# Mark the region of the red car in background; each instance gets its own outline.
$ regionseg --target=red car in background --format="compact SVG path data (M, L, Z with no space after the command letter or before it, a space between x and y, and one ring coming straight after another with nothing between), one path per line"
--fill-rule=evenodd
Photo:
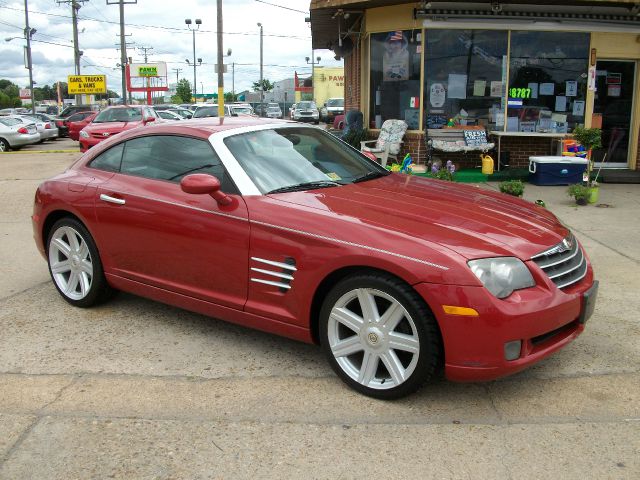
M84 152L106 139L121 132L141 126L147 125L148 123L157 121L159 118L154 109L148 106L114 106L101 111L79 134L80 150Z
M83 112L70 116L65 122L68 129L68 135L72 140L79 141L79 134L82 129L94 119L98 112Z
M53 283L65 301L82 308L107 300L115 288L218 318L322 346L332 368L352 388L378 399L399 398L412 392L442 369L449 380L489 380L520 371L567 345L581 333L594 309L598 285L585 251L576 238L549 210L517 198L471 186L390 172L322 129L292 122L243 117L163 123L125 132L90 150L67 171L38 186L32 218L36 245L48 263Z

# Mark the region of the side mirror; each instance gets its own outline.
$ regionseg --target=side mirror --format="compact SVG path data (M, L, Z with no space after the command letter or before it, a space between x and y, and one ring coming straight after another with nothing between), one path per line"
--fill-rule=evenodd
M146 124L150 122L153 122L157 119L154 117L151 116L144 118L143 123Z
M206 174L192 174L183 177L180 183L181 188L185 193L194 194L209 194L218 204L223 206L230 205L232 201L231 197L230 197L220 190L221 186L219 180L214 176Z

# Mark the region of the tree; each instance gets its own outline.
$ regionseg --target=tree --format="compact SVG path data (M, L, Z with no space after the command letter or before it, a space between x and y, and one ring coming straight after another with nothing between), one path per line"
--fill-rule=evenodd
M270 82L268 79L263 79L262 84L262 89L264 92L268 92L274 89L275 88L275 84ZM260 81L258 81L253 83L252 87L254 91L259 91L261 90L260 85Z
M237 100L237 94L233 94L232 92L225 92L224 97L225 102L229 103L238 101Z
M176 90L176 97L179 97L181 101L177 103L190 103L192 98L192 89L190 84L188 80L183 78L178 82Z

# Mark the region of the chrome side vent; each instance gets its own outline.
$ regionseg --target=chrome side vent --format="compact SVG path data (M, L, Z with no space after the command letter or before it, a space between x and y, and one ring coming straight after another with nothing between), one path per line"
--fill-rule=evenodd
M280 262L256 257L251 257L252 264L251 271L256 273L256 277L251 278L252 282L259 283L276 287L283 293L291 289L291 284L294 279L294 275L297 270L295 260L290 257L285 258L284 262Z
M583 252L574 236L571 234L560 243L545 251L532 257L532 259L549 277L556 285L560 289L565 288L576 283L586 276L587 270L587 263Z

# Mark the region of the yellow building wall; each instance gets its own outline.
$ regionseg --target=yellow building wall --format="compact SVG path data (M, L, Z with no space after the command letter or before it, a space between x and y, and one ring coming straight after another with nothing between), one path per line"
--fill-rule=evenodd
M344 67L315 67L313 83L314 87L314 99L319 108L330 98L345 98L344 81Z

